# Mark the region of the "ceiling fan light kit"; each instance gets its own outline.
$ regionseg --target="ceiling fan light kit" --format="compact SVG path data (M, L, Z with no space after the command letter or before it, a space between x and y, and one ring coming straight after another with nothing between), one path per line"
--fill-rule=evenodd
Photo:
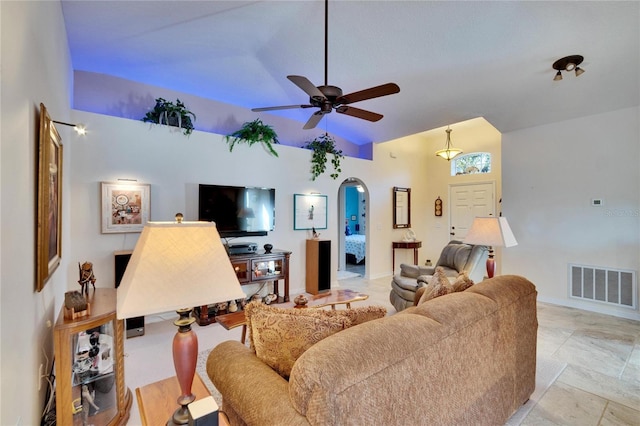
M251 110L255 112L303 108L319 108L311 116L303 127L305 129L314 129L325 114L329 114L334 110L338 113L373 122L379 121L384 115L350 106L349 104L366 100L398 93L400 89L396 83L388 83L344 95L341 88L328 84L328 0L325 0L325 52L324 75L324 85L316 86L304 76L290 75L286 77L309 95L309 104L291 105L255 108Z
M435 155L439 156L449 161L458 155L463 153L463 151L457 148L452 147L450 136L452 131L448 126L446 130L447 136L446 145L444 149L436 151Z
M553 63L552 68L557 71L553 79L555 81L559 81L563 79L562 75L562 71L570 72L574 70L576 77L582 75L585 71L578 66L584 61L584 57L580 55L570 55L557 60Z

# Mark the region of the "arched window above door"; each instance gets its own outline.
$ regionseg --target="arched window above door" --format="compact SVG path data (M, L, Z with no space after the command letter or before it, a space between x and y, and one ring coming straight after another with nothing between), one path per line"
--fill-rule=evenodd
M491 154L486 152L476 152L456 157L452 162L451 160L451 176L482 173L491 173Z

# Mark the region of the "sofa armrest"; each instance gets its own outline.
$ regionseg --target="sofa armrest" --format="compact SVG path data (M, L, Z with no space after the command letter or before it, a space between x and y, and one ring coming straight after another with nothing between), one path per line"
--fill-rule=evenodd
M296 411L291 404L289 398L289 383L271 368L258 359L253 351L238 341L225 341L216 346L211 352L207 360L207 373L211 380L223 397L223 411L228 404L247 424L269 424L308 425L307 419Z

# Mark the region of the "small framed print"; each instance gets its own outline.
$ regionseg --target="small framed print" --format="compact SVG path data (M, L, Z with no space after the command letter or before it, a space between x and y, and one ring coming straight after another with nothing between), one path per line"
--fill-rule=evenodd
M126 233L141 232L145 225L150 219L150 184L126 183L117 183L101 182L101 198L102 202L101 215L102 233Z
M294 230L327 229L327 195L315 195L294 194Z

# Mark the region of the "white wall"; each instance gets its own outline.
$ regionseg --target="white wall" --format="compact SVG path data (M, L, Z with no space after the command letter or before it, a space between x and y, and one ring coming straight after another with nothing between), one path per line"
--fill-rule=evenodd
M639 109L636 107L503 134L504 212L518 241L518 246L502 250L504 273L520 274L530 279L538 288L540 300L638 319L638 311L568 298L568 263L638 270L640 259L640 220L638 212L640 208L640 154ZM594 197L604 199L603 207L591 207L591 201Z
M291 250L291 293L304 291L304 245L309 231L293 231L293 194L316 192L328 195L328 229L320 230L321 238L332 239L333 265L332 277L336 279L338 234L342 231L337 199L340 183L348 177L357 177L365 183L369 192L369 213L367 217L370 236L367 259L372 277L391 275L391 239L396 238L392 228L392 187L418 184L411 171L420 169L421 159L413 157L391 159L383 150L379 153L374 149L375 161L346 157L341 165L343 171L337 180L332 180L326 173L314 181L310 180L310 151L290 146L277 146L278 158L269 155L259 147L237 146L231 154L221 135L196 131L188 138L164 126L154 126L137 121L73 110L73 121L85 123L89 131L86 137L75 138L73 142L73 158L70 167L71 238L73 242L67 272L71 278L77 276L77 262L93 261L98 286L108 287L113 285L113 251L134 248L139 234L101 234L100 229L100 182L111 182L124 178L151 184L151 220L171 220L176 212L183 212L187 220L197 220L197 184L203 183L274 187L276 191L276 229L266 237L247 237L241 240L257 242L260 247L268 242L280 249ZM75 288L74 281L70 281L69 288Z
M440 128L376 145L378 152L384 151L397 158L399 169L410 157L414 163L406 186L411 187L412 227L418 239L424 242L419 250L419 263L423 264L429 258L434 265L438 259L442 249L450 241L449 198L449 189L451 185L485 182L494 182L496 190L496 202L500 199L502 187L501 135L492 125L481 117L452 125L451 141L454 146L463 150L465 154L475 152L489 152L492 156L492 173L450 176L451 163L435 155L435 151L444 148L446 140L446 127ZM413 250L396 250L396 271L401 263L413 263ZM434 204L438 195L443 201L443 215L437 218L434 213ZM396 230L393 235L395 240L401 240L405 230ZM500 206L496 204L496 213Z
M60 302L69 283L65 271L70 255L69 180L65 173L69 170L70 158L67 153L71 131L64 126L58 128L63 140L64 150L63 171L62 264L53 275L42 292L35 293L35 206L39 103L44 103L53 119L68 122L70 107L70 62L60 2L19 2L1 1L0 5L1 23L1 151L0 264L1 336L0 340L1 384L0 425L39 425L46 385L38 392L38 370L41 363L45 363L43 351L50 357L44 372L50 371L52 354L52 329L47 327L47 321L54 322Z

